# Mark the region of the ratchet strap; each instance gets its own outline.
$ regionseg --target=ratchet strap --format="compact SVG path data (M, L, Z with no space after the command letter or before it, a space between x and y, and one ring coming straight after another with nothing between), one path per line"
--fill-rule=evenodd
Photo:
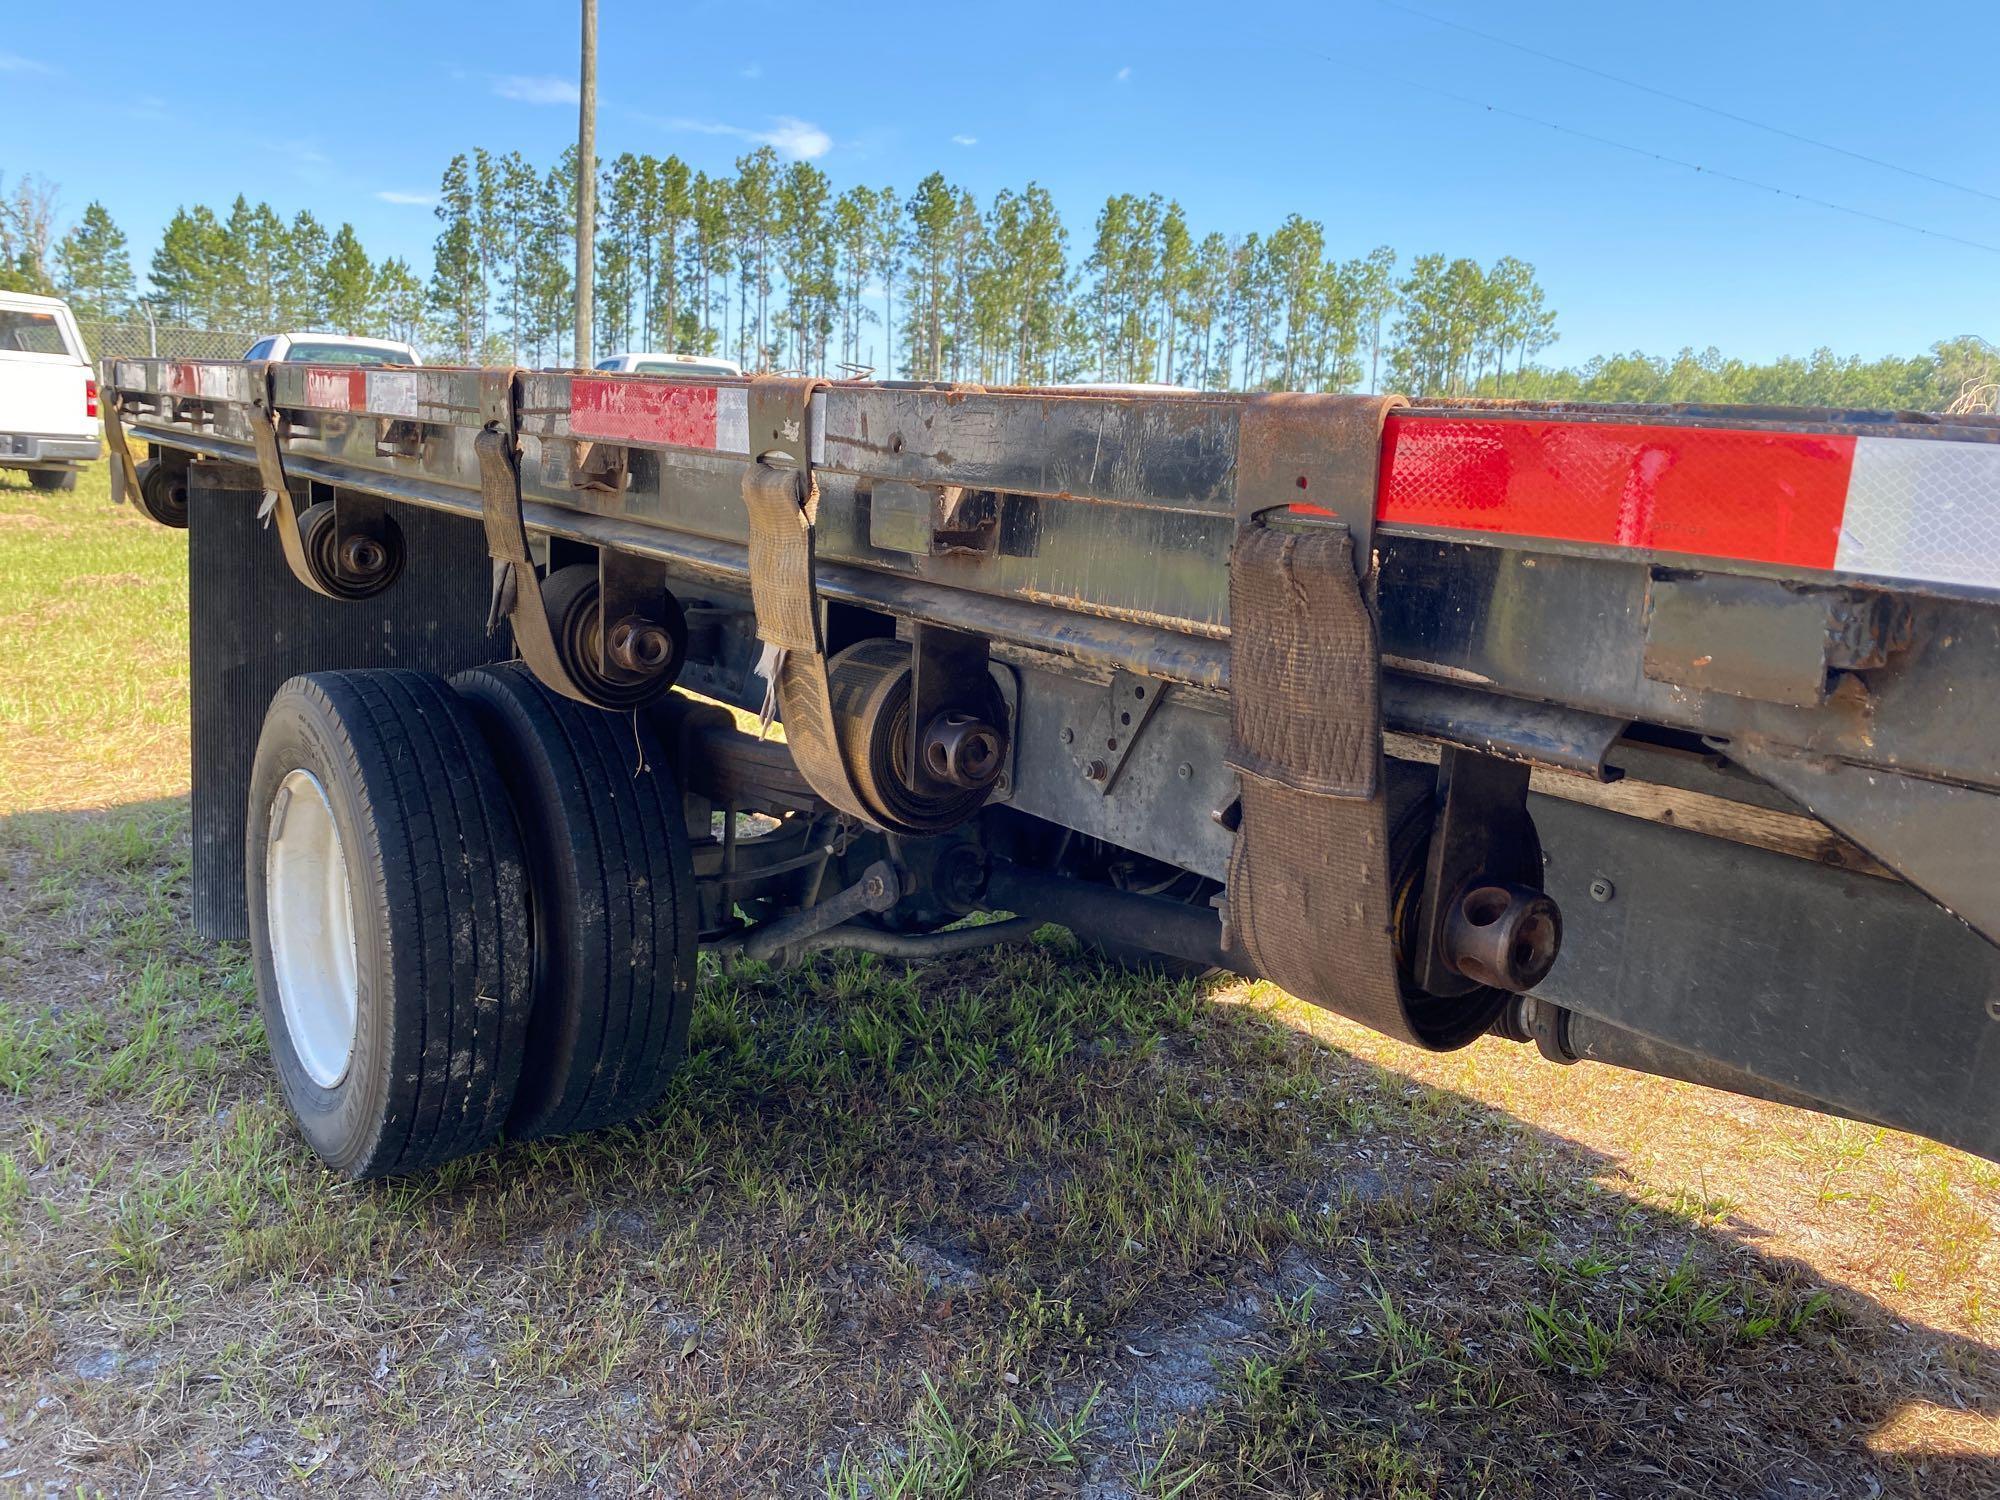
M307 558L297 508L289 487L280 441L280 419L274 403L270 368L267 364L259 369L256 395L250 411L249 426L264 495L257 516L268 527L275 523L283 555L291 573L300 584L320 596L331 599L340 597L316 578Z
M823 381L761 376L752 381L749 397L750 461L740 486L749 521L748 561L758 637L766 646L758 668L768 684L764 721L780 715L794 762L814 792L830 805L873 826L879 826L856 790L840 748L831 695L815 578L815 527L820 494L811 469L809 425L812 393Z
M137 469L132 457L122 418L122 400L110 381L101 381L99 388L109 398L103 401L104 423L111 454L110 470L112 499L114 503L136 502L138 485Z
M1240 773L1241 815L1228 867L1224 947L1283 989L1408 1042L1426 1045L1403 994L1395 955L1385 769L1383 763L1377 626L1366 592L1382 423L1395 399L1325 396L1253 402L1245 411L1239 443L1237 528L1230 562L1231 724L1228 761ZM1308 498L1317 515L1298 515L1290 506Z
M579 686L560 657L533 562L523 516L519 461L517 384L514 370L487 370L481 374L481 428L474 441L481 474L482 518L494 575L487 634L494 634L503 618L511 625L517 650L537 679L553 690L576 701L596 706L595 701Z

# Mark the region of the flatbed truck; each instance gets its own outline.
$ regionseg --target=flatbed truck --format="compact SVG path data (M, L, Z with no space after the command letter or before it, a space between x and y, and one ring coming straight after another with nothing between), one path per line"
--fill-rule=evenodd
M1107 962L1254 976L1425 1049L1503 1034L1560 1064L1609 1064L1871 1121L2000 1157L2000 419L1857 411L977 387L892 382L110 359L100 371L119 491L162 523L190 527L195 921L210 936L250 940L278 1080L309 1142L354 1178L419 1171L487 1145L631 1121L657 1101L685 1048L699 948L781 964L840 946L916 961L1069 927Z

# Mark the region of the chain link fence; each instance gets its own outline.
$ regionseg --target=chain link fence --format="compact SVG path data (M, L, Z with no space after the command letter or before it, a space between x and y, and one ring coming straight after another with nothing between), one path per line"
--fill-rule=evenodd
M78 319L78 326L92 362L108 357L152 355L165 358L238 360L263 334L254 332L197 328L140 321L111 321Z

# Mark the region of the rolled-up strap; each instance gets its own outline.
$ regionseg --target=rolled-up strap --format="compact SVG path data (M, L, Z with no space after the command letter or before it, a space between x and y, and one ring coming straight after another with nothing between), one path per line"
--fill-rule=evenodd
M1245 418L1239 457L1238 521L1230 563L1231 703L1230 762L1241 775L1241 814L1228 868L1224 947L1288 992L1414 1044L1443 1045L1414 1018L1399 977L1394 943L1391 858L1381 731L1378 636L1364 580L1369 558L1354 555L1372 520L1381 423L1389 404L1376 399L1304 398ZM1291 517L1289 507L1302 500L1325 519Z
M819 497L810 462L810 401L816 382L759 378L753 385L750 399L752 459L740 486L749 521L748 560L758 638L766 644L765 667L793 760L815 793L834 808L878 827L855 786L841 751L832 703L816 587L814 535Z

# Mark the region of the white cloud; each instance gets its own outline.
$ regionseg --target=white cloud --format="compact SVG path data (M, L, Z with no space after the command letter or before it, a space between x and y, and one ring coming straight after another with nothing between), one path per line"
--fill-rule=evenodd
M433 206L436 201L434 194L393 190L378 190L374 195L378 200L390 204L408 206Z
M780 116L774 121L771 130L754 134L753 138L772 145L782 154L798 158L815 159L824 155L833 147L830 136L818 126L791 116Z
M577 82L562 77L543 75L503 75L493 78L493 90L499 97L520 102L542 105L575 105L580 101Z
M144 95L138 97L126 106L126 112L129 117L139 122L163 124L177 122L177 117L165 99L155 95Z
M953 144L965 147L970 147L977 144L977 137L969 134L953 134L950 139Z
M634 116L667 130L722 136L773 146L781 155L796 159L816 159L828 153L833 145L830 135L818 125L790 116L780 116L773 119L767 129L759 130L723 122L681 117Z
M52 75L58 71L52 65L14 53L0 52L0 73L16 72Z
M1123 82L1130 80L1132 73L1132 68L1128 65L1119 67L1114 76L1116 81Z

